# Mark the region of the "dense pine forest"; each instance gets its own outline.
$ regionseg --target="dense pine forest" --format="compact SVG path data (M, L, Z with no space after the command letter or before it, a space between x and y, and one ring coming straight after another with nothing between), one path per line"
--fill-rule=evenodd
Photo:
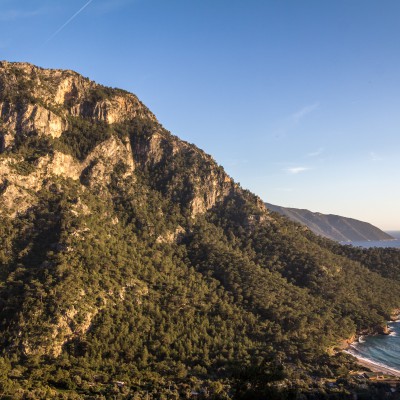
M356 366L355 359L341 351L344 342L359 333L382 333L386 322L400 305L400 250L390 249L356 249L317 236L305 228L267 210L260 198L237 185L211 157L193 145L180 140L165 129L136 97L122 90L103 87L71 71L46 70L26 64L0 63L0 394L3 399L167 399L190 398L227 399L351 398L358 389L365 398L378 398L379 387L357 388L348 375ZM330 380L339 380L332 388L325 384Z

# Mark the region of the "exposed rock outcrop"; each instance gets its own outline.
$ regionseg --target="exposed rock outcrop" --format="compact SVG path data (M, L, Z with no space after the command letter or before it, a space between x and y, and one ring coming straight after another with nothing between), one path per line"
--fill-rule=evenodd
M16 63L0 62L0 152L10 151L16 145L16 141L23 142L23 137L32 133L54 139L60 138L70 127L70 118L81 118L103 122L109 125L140 119L157 123L153 114L132 94L115 89L106 88L72 71L43 69L26 63ZM18 211L22 212L34 203L33 191L41 190L43 178L49 174L81 180L84 184L100 190L110 183L111 172L117 163L122 162L127 168L125 175L132 175L137 163L143 168L153 168L168 161L173 163L176 158L197 159L199 165L209 165L207 175L194 165L187 177L187 186L192 192L186 201L193 217L210 209L232 191L234 187L232 180L222 169L216 169L214 160L199 149L170 135L160 127L145 137L135 139L131 142L112 137L94 148L83 162L78 162L71 156L58 151L37 160L35 169L23 177L13 173L10 165L18 166L23 160L0 159L0 177L11 176L10 185L3 197L3 203L8 210L14 204L18 204ZM260 207L264 207L260 199Z
M0 196L0 214L5 213L15 217L16 213L22 213L35 204L35 193L41 190L46 184L46 178L53 176L58 176L75 180L84 179L87 185L100 190L105 187L110 181L111 177L111 173L116 164L120 162L127 167L126 176L133 173L134 169L134 164L129 142L124 143L114 137L96 147L87 159L83 162L78 161L69 155L56 151L51 155L46 155L38 160L34 169L26 175L20 173L18 169L23 161L9 157L0 158L0 182L8 182Z
M49 205L48 200L54 207L49 215L38 217L39 222L50 229L50 254L58 253L57 262L64 263L65 274L74 274L67 258L89 241L96 243L112 237L110 231L119 227L121 223L113 207L132 207L132 215L138 207L140 214L145 208L146 193L142 198L136 193L143 189L170 200L170 204L183 212L184 218L195 219L236 193L240 197L244 192L213 159L195 146L180 140L164 129L149 110L132 94L116 89L106 88L72 71L47 70L24 63L0 62L0 215L18 222L20 217L36 215L35 210ZM96 317L106 306L133 296L135 304L140 305L143 297L149 293L148 285L138 280L131 279L126 282L115 283L113 290L107 291L99 282L91 296L72 289L65 304L55 307L49 317L40 297L26 306L26 312L32 314L32 326L37 327L46 319L46 334L40 335L33 332L18 337L13 345L21 348L25 355L40 355L59 356L65 343L86 333ZM148 229L156 244L179 243L188 231L176 222L159 232ZM85 192L97 198L104 208L99 224L105 223L107 227L100 235L94 237L85 220L97 212L87 200ZM254 211L246 220L249 227L266 220L267 212L260 198L248 195ZM33 265L34 268L57 268L48 261L42 265ZM33 219L33 225L28 225L33 239L37 233ZM44 293L56 303L56 292ZM150 213L138 216L145 225ZM56 236L62 225L65 230L63 238ZM159 208L158 212L161 219L166 211ZM29 245L22 252L30 252Z
M68 127L68 117L83 117L105 122L109 124L118 123L136 118L145 118L156 121L155 117L138 99L135 95L125 92L102 87L72 71L64 70L47 70L25 63L11 63L3 61L0 65L0 151L11 147L15 142L16 136L34 131L55 138L59 137Z

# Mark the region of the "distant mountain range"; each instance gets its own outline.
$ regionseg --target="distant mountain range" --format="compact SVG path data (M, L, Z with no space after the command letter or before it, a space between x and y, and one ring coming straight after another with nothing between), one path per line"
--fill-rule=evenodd
M369 223L350 218L329 214L324 214L317 212L312 212L306 209L288 208L265 203L268 209L278 213L287 217L291 220L307 226L311 230L318 235L338 241L372 241L391 240L395 238Z

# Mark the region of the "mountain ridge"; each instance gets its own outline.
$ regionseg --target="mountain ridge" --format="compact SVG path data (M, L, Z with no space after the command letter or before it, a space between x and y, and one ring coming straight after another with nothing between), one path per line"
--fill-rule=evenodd
M340 216L333 214L325 214L308 210L289 207L284 207L266 203L267 208L272 211L276 212L287 217L292 220L308 227L315 233L324 237L341 242L350 241L370 241L393 240L393 237L367 222L361 221L353 218Z
M333 349L357 332L379 332L400 302L400 283L396 277L397 251L364 262L365 256L332 244L278 215L269 212L260 198L239 186L209 154L169 133L135 95L116 89L106 88L70 71L40 69L29 64L1 62L0 67L0 207L0 364L4 373L0 378L0 389L11 398L130 398L184 397L195 391L205 398L272 398L290 393L292 386L302 393L312 395L312 375L329 379L353 368L355 360Z

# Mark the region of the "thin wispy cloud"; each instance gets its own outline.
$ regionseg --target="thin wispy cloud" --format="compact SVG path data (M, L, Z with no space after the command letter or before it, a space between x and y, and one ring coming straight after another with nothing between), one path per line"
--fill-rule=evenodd
M287 135L291 131L298 127L299 123L308 115L319 108L321 103L315 102L314 104L308 105L289 115L284 120L280 122L280 126L273 132L273 136L278 139Z
M305 167L299 166L300 167L295 167L285 168L287 169L283 170L289 174L294 175L302 173L311 169L309 167Z
M308 157L316 157L322 154L324 150L323 148L319 148L319 149L313 152L308 153L307 156Z
M52 40L55 36L56 36L69 24L86 8L95 0L90 0L86 3L73 15L59 28L45 41L45 44Z
M35 17L42 14L44 10L34 10L30 11L14 9L9 9L11 10L5 10L0 12L0 21L4 22L13 21L19 19L23 19Z
M297 123L298 122L306 116L314 111L319 108L320 105L319 102L316 102L316 103L309 105L306 106L296 112L291 115L291 119Z

